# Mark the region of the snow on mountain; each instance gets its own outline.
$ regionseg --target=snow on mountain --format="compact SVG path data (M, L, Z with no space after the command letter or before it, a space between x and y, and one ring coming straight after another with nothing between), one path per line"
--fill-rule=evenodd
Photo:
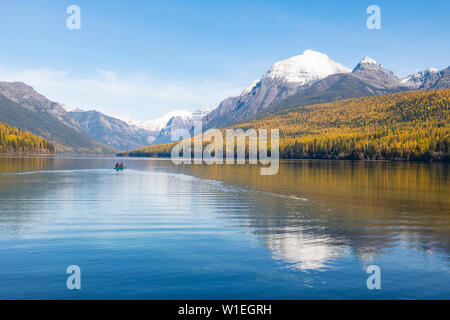
M187 120L193 118L193 113L189 111L181 110L176 110L165 114L158 118L150 120L146 120L142 121L138 120L123 118L121 119L129 124L137 128L152 132L158 132L165 127L170 120L174 117L180 117Z
M213 110L213 108L197 108L193 113L185 112L180 112L178 111L167 114L158 119L160 125L164 124L159 131L155 134L155 132L150 136L146 139L151 143L155 143L158 144L163 143L167 143L171 141L171 135L174 130L181 129L191 130L193 128L195 121L202 119L202 118ZM159 121L162 117L164 120ZM153 140L149 140L150 137ZM156 122L158 121L152 120Z
M193 121L202 118L213 110L213 108L199 108L192 112L183 110L171 111L156 119L142 121L138 120L123 118L121 119L131 126L137 129L142 135L146 137L147 141L151 143L165 135L175 127L183 127L189 128L193 125Z
M238 122L252 116L302 90L306 87L331 75L351 73L350 69L332 60L325 54L311 50L305 50L302 54L274 63L260 80L256 80L237 97L230 97L222 101L217 108L204 117L204 129L221 127Z
M356 66L351 73L357 76L359 80L362 80L369 84L375 88L382 89L393 90L401 85L400 81L391 70L386 69L379 63L378 63L373 59L366 56Z
M82 112L86 111L82 109L78 107L77 107L62 105L61 106L68 112Z
M418 88L423 85L423 83L433 75L438 73L439 72L437 69L433 68L429 68L429 69L421 71L418 72L405 78L401 79L401 84L412 88Z
M362 59L360 63L365 64L371 64L375 65L378 63L375 60L367 56L366 57Z
M325 54L311 50L306 50L301 54L275 63L268 72L266 72L263 78L268 78L282 80L297 83L301 85L309 84L311 82L319 80L333 74L342 73L348 73L352 70L332 60Z
M368 70L381 69L379 70L383 69L384 70L381 65L382 64L377 63L374 59L371 58L366 56L359 62L353 70L352 72L356 72L359 70L363 70L370 69Z
M261 80L254 80L249 87L248 87L242 91L241 95L244 95L250 93L253 89L260 81Z

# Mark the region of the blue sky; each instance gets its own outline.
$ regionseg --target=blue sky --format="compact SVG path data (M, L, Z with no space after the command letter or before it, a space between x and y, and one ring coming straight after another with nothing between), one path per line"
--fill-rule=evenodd
M0 52L0 80L20 80L28 83L50 98L68 105L96 109L115 116L150 119L176 109L192 110L198 107L215 107L224 98L237 94L265 72L275 62L311 49L326 53L334 60L352 68L365 56L370 56L401 77L431 67L442 69L450 66L450 20L447 15L450 10L450 2L446 0L424 1L324 1L244 1L129 1L88 1L82 0L60 1L0 1L0 27L2 46ZM366 7L376 3L381 9L382 30L367 30L366 25ZM81 9L81 30L67 30L66 25L66 7L76 3Z

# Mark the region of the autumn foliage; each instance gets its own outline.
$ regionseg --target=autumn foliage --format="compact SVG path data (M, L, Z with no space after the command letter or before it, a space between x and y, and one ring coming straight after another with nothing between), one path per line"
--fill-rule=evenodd
M378 160L386 159L395 160L449 160L450 96L450 89L443 90L410 92L345 100L324 104L296 108L268 116L250 123L236 126L243 128L251 127L256 128L279 128L282 138L280 142L280 156L286 159L305 158L365 159Z
M51 143L46 140L27 131L22 130L0 123L0 153L52 153L55 151L55 147Z
M443 90L403 92L394 94L342 100L330 103L298 107L267 115L262 118L233 126L232 128L274 129L280 129L280 157L284 159L314 158L319 159L417 160L449 161L450 119L449 109L450 103L450 89ZM170 156L170 151L174 144L166 144L145 147L134 151L122 153L121 155L142 156Z

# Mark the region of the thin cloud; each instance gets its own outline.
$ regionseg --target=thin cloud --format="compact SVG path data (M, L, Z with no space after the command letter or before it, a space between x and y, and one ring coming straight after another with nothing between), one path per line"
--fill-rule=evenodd
M247 85L246 83L237 84L231 81L204 80L198 81L163 80L154 78L142 73L134 73L120 74L116 72L107 70L100 70L88 75L78 76L64 70L56 70L48 68L26 69L21 70L0 66L0 81L21 81L31 86L37 91L51 100L70 106L79 107L83 109L95 109L110 115L133 118L148 119L154 118L170 111L180 109L192 110L199 107L216 107L220 101L230 96L238 95Z

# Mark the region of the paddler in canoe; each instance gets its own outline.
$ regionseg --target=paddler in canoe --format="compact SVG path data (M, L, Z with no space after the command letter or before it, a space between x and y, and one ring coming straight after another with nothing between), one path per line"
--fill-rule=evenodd
M121 163L117 162L114 169L117 171L123 171L121 170L125 169L123 162Z

